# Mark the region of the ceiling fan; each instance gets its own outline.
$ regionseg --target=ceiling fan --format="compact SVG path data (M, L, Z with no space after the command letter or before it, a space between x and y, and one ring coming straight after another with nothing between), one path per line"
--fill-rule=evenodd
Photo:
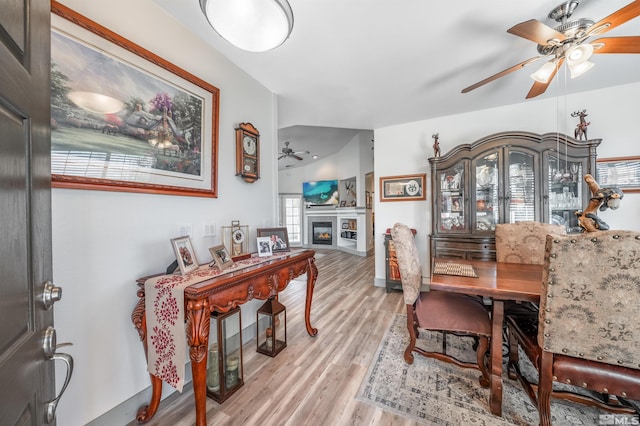
M304 159L297 154L308 154L311 152L309 151L295 151L291 148L289 146L290 142L284 142L284 147L282 147L281 154L279 154L278 160L288 157L290 157L294 158L298 160L302 160Z
M534 42L538 44L537 50L540 55L530 58L463 89L461 93L466 93L517 70L540 59L550 57L549 61L531 77L536 81L525 98L529 99L544 93L560 67L566 61L573 79L589 70L594 64L588 61L592 53L600 54L611 53L625 53L636 54L640 53L640 36L614 37L605 37L586 42L590 37L610 30L640 15L640 0L635 0L603 19L597 22L587 19L568 20L579 4L580 0L569 0L556 7L547 16L561 24L554 29L535 19L528 20L512 27L507 32Z

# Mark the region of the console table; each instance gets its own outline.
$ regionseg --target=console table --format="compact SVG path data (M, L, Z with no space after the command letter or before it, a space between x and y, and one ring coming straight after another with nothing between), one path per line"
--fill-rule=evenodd
M308 334L313 337L317 335L318 330L310 325L310 315L313 292L318 272L315 263L315 250L300 250L292 252L285 257L281 257L231 272L218 275L210 279L186 287L184 291L186 334L191 364L196 414L196 425L206 426L206 374L210 320L210 314L215 311L224 313L252 299L265 300L285 289L290 281L303 274L307 273L307 283L305 309L305 323ZM147 351L147 324L145 312L145 295L144 284L152 275L137 280L139 300L132 314L132 321L140 336L146 355ZM150 373L152 388L151 402L139 408L136 419L140 423L146 423L154 416L159 406L162 388L162 380Z

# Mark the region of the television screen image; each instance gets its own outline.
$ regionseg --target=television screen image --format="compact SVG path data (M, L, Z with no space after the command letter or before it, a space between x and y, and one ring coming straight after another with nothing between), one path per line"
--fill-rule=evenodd
M305 203L312 205L337 205L339 202L339 194L338 192L339 184L338 180L323 180L325 181L303 182L303 198Z

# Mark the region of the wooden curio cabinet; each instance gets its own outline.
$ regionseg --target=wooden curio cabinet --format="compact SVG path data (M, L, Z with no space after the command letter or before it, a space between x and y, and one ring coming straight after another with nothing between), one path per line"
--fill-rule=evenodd
M536 134L525 132L504 132L485 137L471 144L459 145L442 157L428 159L432 170L431 187L433 196L432 215L431 257L495 260L495 242L494 233L496 224L531 220L565 225L568 232L581 232L575 212L585 208L591 195L584 181L584 174L595 174L596 149L601 139L580 141L559 133Z

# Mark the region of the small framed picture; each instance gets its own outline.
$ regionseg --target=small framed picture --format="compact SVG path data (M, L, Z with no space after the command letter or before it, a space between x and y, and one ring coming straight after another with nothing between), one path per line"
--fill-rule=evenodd
M346 207L346 202L347 201L344 200L340 201L340 207Z
M186 236L171 239L172 246L176 255L176 259L179 267L182 274L186 274L198 268L198 263L195 256L190 237Z
M270 239L271 247L272 252L285 252L290 251L287 229L286 227L281 227L277 228L257 228L257 237L267 237Z
M259 257L270 256L272 255L272 250L271 241L269 237L257 237L257 243L258 253Z
M233 265L234 263L229 253L224 245L221 244L216 246L209 248L210 253L213 259L213 264L218 267L221 271Z

